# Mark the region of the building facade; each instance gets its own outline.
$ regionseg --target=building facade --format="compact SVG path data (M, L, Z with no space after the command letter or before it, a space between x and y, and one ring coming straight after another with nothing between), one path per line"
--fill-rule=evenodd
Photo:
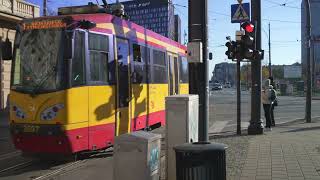
M235 78L236 72L236 64L232 63L218 63L220 64L216 64L214 69L213 76L213 81L218 82L224 84L227 82L230 82L232 86L234 86L236 82Z
M174 39L174 23L175 19L174 14L174 8L172 4L172 0L137 0L133 1L120 2L125 6L125 12L129 15L130 21L131 21L155 32L171 39Z
M312 59L311 63L312 69L313 83L320 82L320 20L319 22L320 16L320 0L310 0L311 14L311 22L312 26L311 31L312 40L311 47L311 59ZM301 8L301 58L302 68L303 66L302 73L304 77L306 75L307 53L307 46L306 25L306 14L304 1L302 1Z
M40 8L32 4L19 0L2 0L0 3L0 42L3 42L7 40L7 38L12 42L14 42L16 25L23 19L26 18L39 17L40 13ZM0 74L0 109L6 108L7 104L7 98L9 93L10 81L11 61L3 61L0 55L0 65L1 69Z
M174 24L175 22L174 31L174 38L175 36L174 40L177 42L181 43L181 20L179 16L180 15L175 15L174 18L175 16L174 20L175 18Z

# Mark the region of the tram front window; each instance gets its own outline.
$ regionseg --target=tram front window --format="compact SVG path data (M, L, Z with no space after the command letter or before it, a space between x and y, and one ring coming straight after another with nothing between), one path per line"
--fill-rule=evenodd
M19 33L17 35L15 46L16 46L14 59L13 64L13 70L12 89L18 91L22 92L35 94L40 93L51 92L56 91L63 88L64 84L64 78L63 69L64 65L63 56L63 44L62 40L64 36L64 31L57 29L37 29L35 30L30 30Z

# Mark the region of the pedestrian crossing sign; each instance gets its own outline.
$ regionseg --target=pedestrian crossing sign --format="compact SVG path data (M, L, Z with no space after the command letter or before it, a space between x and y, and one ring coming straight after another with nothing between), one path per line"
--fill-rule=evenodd
M248 3L243 3L241 4L235 4L231 5L231 23L240 23L248 21L250 21L250 4Z

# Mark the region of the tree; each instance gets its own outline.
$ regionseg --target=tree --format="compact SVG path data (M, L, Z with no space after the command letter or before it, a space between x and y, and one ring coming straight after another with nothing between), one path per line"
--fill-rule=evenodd
M274 79L279 79L277 80L284 79L284 67L282 66L274 66L273 69L273 75Z
M262 69L262 78L264 79L268 79L269 77L269 70L268 66L263 66Z

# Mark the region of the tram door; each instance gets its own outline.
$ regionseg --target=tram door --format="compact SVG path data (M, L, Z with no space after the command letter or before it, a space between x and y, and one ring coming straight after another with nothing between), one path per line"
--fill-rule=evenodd
M129 73L129 44L128 40L120 38L116 38L117 56L117 64L118 72L117 70L118 75L117 84L117 105L118 109L117 114L117 121L116 125L117 129L117 135L125 134L129 132L130 132L130 123L131 125L130 116L130 94L132 93L129 93L130 88Z
M169 71L169 95L175 95L179 94L179 82L178 61L178 57L176 55L172 54L168 54L168 61L169 67L168 65Z

